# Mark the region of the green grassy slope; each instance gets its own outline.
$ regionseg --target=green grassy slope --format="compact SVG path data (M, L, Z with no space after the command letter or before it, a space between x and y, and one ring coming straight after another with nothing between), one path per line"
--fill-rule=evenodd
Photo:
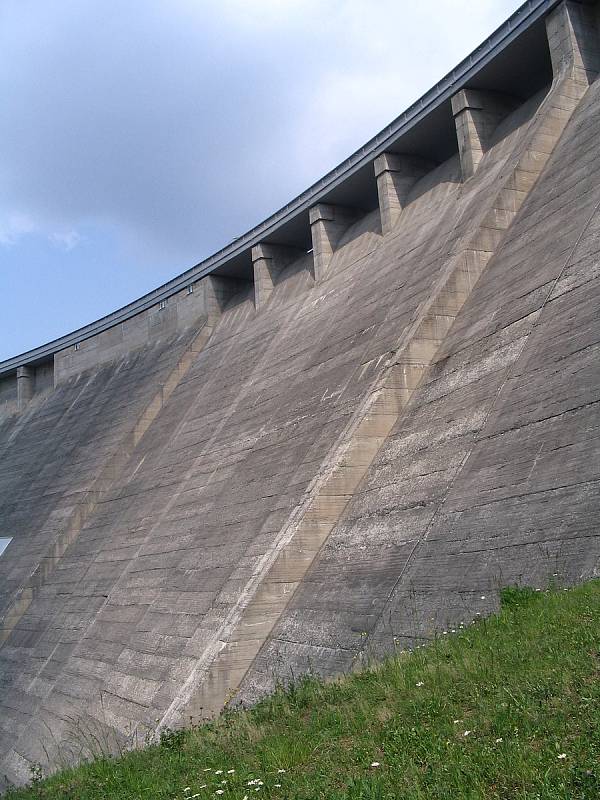
M118 799L248 798L382 798L445 798L594 799L600 798L600 580L566 591L504 590L501 612L409 654L399 654L376 668L327 684L309 679L287 693L281 692L249 711L227 713L218 721L194 730L167 734L159 745L126 754L118 759L101 759L9 793L10 800L71 798L79 800Z

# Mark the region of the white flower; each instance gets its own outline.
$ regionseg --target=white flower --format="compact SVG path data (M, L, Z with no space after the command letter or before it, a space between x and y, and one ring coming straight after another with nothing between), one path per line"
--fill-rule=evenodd
M224 790L220 789L217 789L219 790L216 790L215 794L220 795L224 794Z
M501 737L497 738L496 737L495 743L499 743L503 742L503 738Z
M443 635L447 635L448 631L446 630L444 630L443 633Z
M286 770L281 768L277 770L278 774L282 774L286 772Z
M483 594L481 597L481 600L485 600L486 598L485 594L484 596Z
M227 774L233 774L235 773L235 769L231 769L227 771Z
M469 736L472 732L471 730L466 730L465 732L464 730L463 736L465 737Z
M422 681L420 681L416 683L416 687L420 687L424 685L424 682Z
M566 759L566 753L562 753L558 755L557 758L561 760Z
M281 784L274 784L275 789L276 788L280 788L281 786Z
M211 771L211 768L205 768L204 767L203 772L206 772Z
M248 800L248 796L246 795L243 796L245 797L241 800Z
M222 774L223 772L223 770L215 770L215 774L218 775Z
M460 719L457 719L453 720L454 725L455 724L457 724L462 721Z
M371 767L374 768L376 768L380 766L380 762L375 761L371 763Z

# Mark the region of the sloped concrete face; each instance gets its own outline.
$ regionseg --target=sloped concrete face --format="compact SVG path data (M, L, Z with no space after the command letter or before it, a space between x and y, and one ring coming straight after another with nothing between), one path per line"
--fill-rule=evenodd
M496 608L499 588L517 582L544 588L551 580L566 585L600 574L600 539L596 524L600 508L600 443L598 425L600 394L599 331L595 311L600 301L600 164L593 144L600 131L600 83L596 82L583 100L546 169L460 313L415 394L308 573L245 680L241 697L251 701L281 679L310 670L327 675L353 667L367 657L416 645Z
M466 182L459 151L439 165L387 154L370 172L381 206L367 214L325 203L306 213L314 250L266 242L254 247L250 264L255 284L214 276L177 299L177 314L159 307L80 350L57 355L59 379L52 392L33 394L19 412L16 379L0 388L8 412L0 421L0 536L12 539L0 562L0 773L17 782L29 779L31 763L54 765L118 747L134 746L157 731L216 713L232 698L253 701L280 679L311 669L330 676L360 663L364 656L414 644L495 607L498 587L517 580L542 585L550 579L571 582L595 574L600 553L597 416L600 386L597 332L600 186L595 142L600 134L600 87L574 56L555 59L553 83L513 110L505 106L481 141L476 168ZM574 54L573 24L552 44ZM161 331L147 334L154 316Z

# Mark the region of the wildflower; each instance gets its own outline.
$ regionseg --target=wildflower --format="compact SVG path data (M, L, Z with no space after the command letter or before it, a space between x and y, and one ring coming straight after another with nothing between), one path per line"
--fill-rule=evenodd
M452 629L451 632L454 633L456 632L456 629Z
M274 784L275 789L276 788L280 788L281 786L281 784Z
M197 794L191 795L191 800L194 800L192 799L196 798L200 797L200 793L195 793Z
M486 598L485 594L484 596L483 594L481 597L481 600L485 600Z
M223 774L223 770L215 770L215 774L218 775Z
M286 772L286 770L285 769L281 769L281 768L276 771L280 774L282 774Z
M443 635L447 635L448 631L446 630L444 630L443 633Z
M422 681L420 681L416 683L416 687L420 687L424 685L424 682Z
M374 768L376 768L380 766L380 762L375 761L371 763L371 767Z
M471 730L466 730L465 732L464 730L463 736L465 737L469 736L472 732Z
M501 737L497 738L496 737L495 743L501 743L503 742L503 738Z
M231 774L235 773L235 769L231 769L227 771L227 774Z
M207 772L211 771L211 768L205 768L204 767L203 772Z
M557 756L559 760L567 759L566 758L566 753L562 753Z
M453 720L454 725L455 724L457 724L462 721L460 719L457 719Z

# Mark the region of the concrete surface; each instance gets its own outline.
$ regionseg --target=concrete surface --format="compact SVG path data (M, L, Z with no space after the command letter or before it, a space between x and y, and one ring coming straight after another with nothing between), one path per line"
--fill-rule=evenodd
M0 773L19 783L28 779L32 762L50 767L139 742L149 733L215 713L229 700L253 701L280 680L309 669L329 676L352 668L369 655L415 644L497 606L497 590L506 583L574 582L598 573L599 439L600 160L600 82L596 80L597 8L559 5L547 19L552 66L551 84L515 106L511 102L478 139L475 168L466 178L458 123L454 153L437 165L409 154L388 153L369 169L380 206L360 213L361 204L315 206L305 220L313 252L268 241L255 245L248 278L205 277L177 299L56 354L51 364L34 365L20 411L16 379L0 381L0 536L13 538L0 560Z

